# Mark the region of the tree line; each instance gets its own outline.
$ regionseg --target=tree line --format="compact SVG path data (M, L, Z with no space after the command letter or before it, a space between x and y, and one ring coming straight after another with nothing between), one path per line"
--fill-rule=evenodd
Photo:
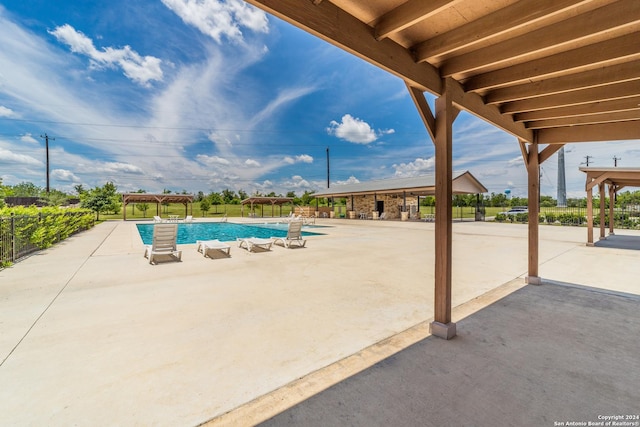
M0 177L0 207L5 206L4 197L35 197L45 206L60 206L68 204L71 199L79 200L81 207L89 209L96 213L96 220L103 213L119 213L122 208L121 196L118 192L115 184L108 182L103 185L88 189L81 184L74 186L75 194L69 194L59 190L52 189L47 193L45 189L30 182L22 182L12 186L3 184ZM479 196L473 194L465 195L453 195L452 206L475 206L479 202L486 207L500 207L527 206L528 198L514 197L509 198L506 194L493 192ZM197 192L194 196L194 202L199 203L202 211L207 213L213 206L216 210L218 205L229 204L239 204L250 195L241 189L237 191L225 189L219 192L211 192L207 194L201 191ZM293 204L303 206L311 205L315 200L314 191L305 191L301 196L297 196L293 190L284 195L273 192L266 194L256 192L250 197L289 197L293 199ZM617 194L614 205L618 207L635 206L640 206L640 191L627 191ZM567 198L567 207L586 208L586 198ZM557 201L553 197L544 195L539 198L541 207L557 207ZM423 206L435 206L435 196L421 197L420 204ZM346 205L347 198L333 199L333 205ZM148 204L138 203L135 208L145 212L149 208ZM327 205L330 201L326 199L319 199L319 205ZM599 205L599 198L594 196L594 205ZM172 190L164 189L162 194L171 194ZM175 194L189 194L185 189ZM137 193L147 193L145 189L138 189ZM610 205L607 199L606 206Z

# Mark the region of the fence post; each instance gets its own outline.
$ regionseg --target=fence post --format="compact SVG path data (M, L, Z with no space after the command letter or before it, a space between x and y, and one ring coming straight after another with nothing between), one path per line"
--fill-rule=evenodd
M16 245L15 230L15 217L13 212L11 212L10 217L10 225L11 251L10 260L12 263L15 262Z

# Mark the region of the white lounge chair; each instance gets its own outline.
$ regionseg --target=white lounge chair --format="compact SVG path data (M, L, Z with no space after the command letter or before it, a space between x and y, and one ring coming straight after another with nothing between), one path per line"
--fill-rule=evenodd
M250 253L256 248L260 248L264 250L270 250L273 243L272 239L249 237L251 238L239 238L237 239L240 248L246 248Z
M380 220L384 220L386 217L386 212L382 212L378 218Z
M192 223L193 221L193 216L191 215L187 215L184 220L185 223Z
M179 261L181 260L182 251L177 249L177 243L178 225L176 224L162 223L154 225L153 238L152 245L146 246L144 256L149 258L149 263L153 264L156 256L161 255L168 255L173 257Z
M162 223L163 221L161 217L159 216L154 216L153 218L155 223Z
M281 241L285 248L289 248L293 245L296 245L300 247L304 247L307 241L302 238L302 221L293 221L289 223L287 234L287 237L272 237L273 243L275 244Z
M198 252L202 252L204 257L206 257L209 250L216 250L220 251L230 257L230 251L231 247L227 244L216 239L214 240L210 240L202 241L198 240L196 243Z

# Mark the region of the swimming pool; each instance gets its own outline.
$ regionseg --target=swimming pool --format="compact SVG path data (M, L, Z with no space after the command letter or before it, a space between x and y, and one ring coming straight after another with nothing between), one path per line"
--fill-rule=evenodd
M210 240L217 239L221 241L234 241L238 238L255 237L263 238L278 237L286 237L288 224L276 224L272 223L259 225L255 224L249 225L245 224L204 222L202 223L182 223L178 224L178 244L189 244L196 243L197 240ZM148 245L152 244L153 232L154 224L137 224L138 230L144 244ZM322 234L320 233L307 231L308 228L319 228L319 226L304 226L303 231L303 236Z

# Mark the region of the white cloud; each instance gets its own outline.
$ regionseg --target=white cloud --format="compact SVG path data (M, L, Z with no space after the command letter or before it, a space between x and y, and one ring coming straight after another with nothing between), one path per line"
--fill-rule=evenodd
M0 105L0 117L15 117L16 115L14 111L7 107Z
M68 24L64 24L49 32L61 42L67 44L73 52L86 55L91 59L94 68L119 66L128 78L144 86L149 86L151 80L162 81L163 77L163 73L160 66L161 59L151 56L141 56L128 45L123 48L117 48L107 47L102 50L96 49L92 40Z
M296 160L297 162L306 163L313 163L314 160L312 156L304 154L302 155L300 155L296 156Z
M140 167L132 164L120 162L104 162L100 163L93 163L89 164L79 163L75 168L77 173L85 173L94 174L98 173L115 174L129 174L140 175L144 173Z
M26 133L20 137L20 141L23 142L27 143L31 143L33 144L38 142L30 133Z
M229 165L232 163L231 162L224 158L222 158L218 156L210 156L200 154L196 156L196 159L200 162L206 165Z
M68 170L60 169L55 169L51 171L51 178L59 181L68 182L72 182L76 183L81 182L81 179L77 177L74 173Z
M336 122L335 120L330 122L330 125L327 129L328 134L335 136L346 141L358 144L368 144L375 141L382 135L391 134L395 132L393 129L374 131L368 123L358 118L354 118L349 114L345 114L342 118L340 123Z
M223 36L232 41L239 42L243 40L242 26L255 32L268 33L268 19L264 12L240 0L162 0L163 4L175 13L186 23L193 26L220 44Z
M347 180L337 181L334 183L337 185L351 184L355 184L360 183L360 179L359 181L355 176L350 176Z
M0 164L7 164L13 166L42 166L44 163L30 156L19 154L14 153L6 149L0 148Z
M392 165L395 170L395 177L409 177L418 176L422 174L428 173L432 173L434 171L435 163L435 159L436 158L432 157L427 159L419 158L412 162L406 163L396 164Z
M312 156L304 154L303 155L299 155L294 157L286 156L283 160L284 162L288 164L303 163L313 163L314 160Z
M260 167L261 165L258 161L251 159L247 159L244 163L246 166L251 167Z

